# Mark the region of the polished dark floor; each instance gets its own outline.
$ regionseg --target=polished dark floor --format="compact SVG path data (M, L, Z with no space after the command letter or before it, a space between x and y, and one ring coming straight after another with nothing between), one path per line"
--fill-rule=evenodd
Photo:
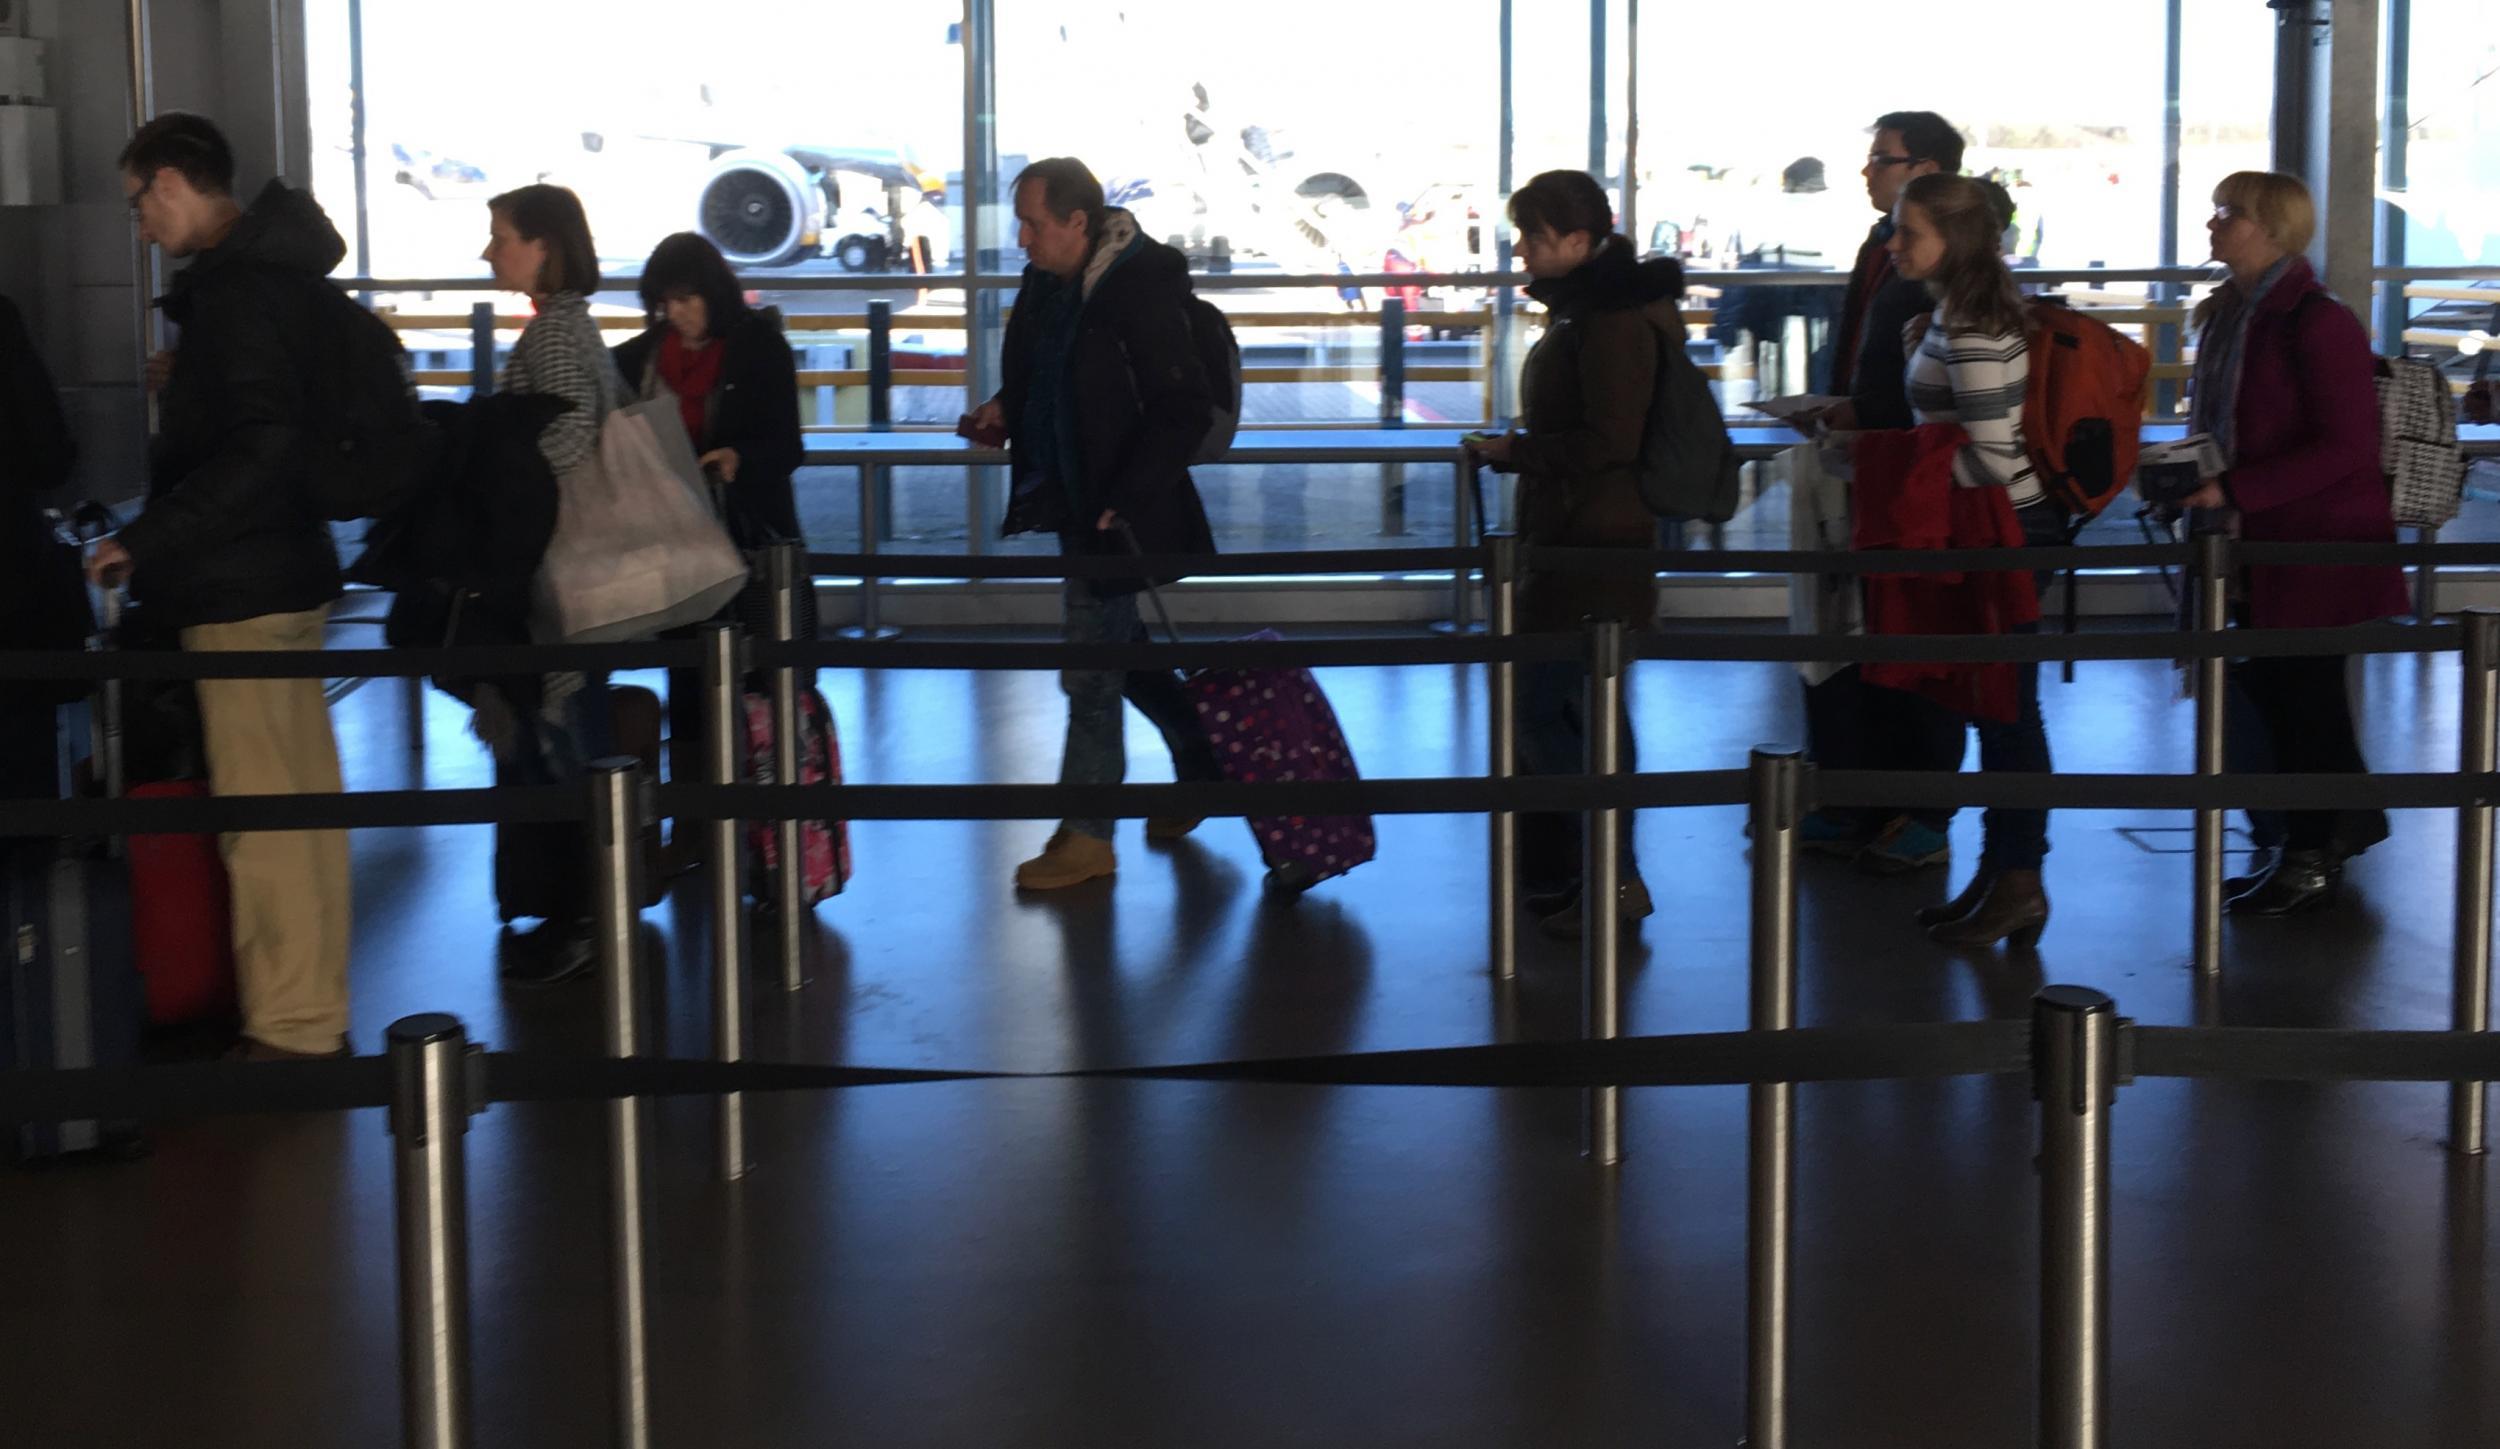
M662 1105L653 1316L658 1442L671 1446L1730 1445L1742 1427L1744 1094L1734 1089L1633 1092L1620 1171L1580 1159L1574 1093L999 1082L756 1101L754 1175L717 1185L705 1105ZM1572 1036L1580 1007L1575 950L1530 937L1516 990L1497 990L1484 968L1483 831L1473 819L1384 818L1379 862L1290 906L1263 900L1250 841L1228 821L1161 851L1124 826L1116 885L1018 901L1006 878L1046 825L859 825L854 888L817 912L807 989L791 998L759 976L758 1054L816 1061L1020 1069ZM2500 1441L2490 1168L2443 1151L2444 1088L2152 1083L2126 1087L2116 1110L2113 1445L2470 1446ZM389 1146L380 1114L181 1124L142 1163L0 1176L0 1444L377 1445L397 1435ZM1801 1446L2006 1446L2030 1442L2033 1370L2033 1104L2010 1080L1803 1088L1793 1442ZM2097 985L2144 1022L2191 1022L2184 817L2068 811L2053 822L2055 919L2035 961L1933 949L1906 917L1948 887L1941 873L1885 884L1818 862L1805 875L1803 1022L1841 1024L2017 1015L2045 980ZM470 1134L481 1443L594 1446L608 1434L600 1115L595 1107L497 1107ZM2418 812L2361 862L2336 914L2233 927L2222 1019L2247 1024L2437 1027L2447 1023L2452 816ZM403 1013L451 1009L498 1048L592 1051L595 990L501 991L483 831L438 828L358 837L357 1046ZM1061 702L1050 675L827 674L855 780L1044 782L1055 770ZM1745 1021L1743 852L1735 810L1646 814L1639 845L1659 907L1630 961L1625 1016L1632 1032L1736 1028ZM1718 768L1795 729L1795 682L1782 666L1644 666L1636 677L1645 767ZM1452 670L1333 672L1326 681L1369 773L1470 773L1482 760L1482 683ZM2162 665L2096 664L2045 693L2058 759L2069 770L2178 768L2189 719ZM432 702L428 755L412 764L392 688L372 687L340 705L356 788L481 783L486 765L449 701ZM2454 658L2376 660L2367 672L2369 749L2380 768L2445 768L2455 761ZM698 1052L708 1030L701 907L695 888L648 918L665 951L670 1049ZM1131 728L1136 779L1167 778L1145 728Z

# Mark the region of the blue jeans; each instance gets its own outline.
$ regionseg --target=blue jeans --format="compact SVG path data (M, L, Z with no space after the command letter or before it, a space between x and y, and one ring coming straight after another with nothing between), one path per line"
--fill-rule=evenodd
M2011 723L1973 720L1978 737L1979 762L1982 772L2051 773L2053 766L2039 701L2039 663L2017 663L2017 718ZM2047 810L1991 808L1984 811L1981 871L2039 870L2048 851ZM2017 626L2010 633L2038 634L2037 624Z
M1524 775L1566 776L1584 774L1587 764L1586 694L1589 669L1578 659L1562 659L1519 665L1517 766ZM1546 828L1529 827L1522 840L1542 840L1544 847L1523 846L1522 856L1547 853L1559 858L1546 860L1523 859L1523 872L1530 881L1559 885L1575 884L1580 877L1579 834L1556 830L1550 821ZM1623 694L1623 712L1618 716L1619 762L1625 773L1637 771L1637 748L1628 713L1628 687ZM1618 810L1621 869L1626 878L1638 872L1633 846L1634 811Z
M1176 780L1187 782L1222 778L1213 747L1179 678L1172 670L1066 670L1060 676L1070 707L1060 784L1120 784L1125 778L1126 755L1122 701L1132 703L1155 725L1173 755ZM1085 580L1068 580L1064 592L1064 641L1073 644L1127 644L1147 641L1135 594L1097 596ZM1112 838L1113 820L1069 818L1062 823L1065 830L1105 840Z

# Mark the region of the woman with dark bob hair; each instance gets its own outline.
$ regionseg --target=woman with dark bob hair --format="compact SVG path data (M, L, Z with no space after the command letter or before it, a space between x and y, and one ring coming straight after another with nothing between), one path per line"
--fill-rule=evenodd
M720 485L729 529L744 548L801 539L792 480L803 456L796 367L775 312L748 307L739 281L716 246L698 234L680 232L661 241L647 262L638 288L650 327L614 350L615 361L630 391L647 400L667 393L677 399L704 470Z
M1557 171L1537 175L1513 195L1508 206L1531 298L1545 308L1546 328L1521 367L1522 429L1469 444L1471 455L1500 472L1516 472L1519 531L1525 542L1539 547L1647 549L1655 546L1657 522L1639 490L1638 466L1664 346L1683 346L1682 265L1671 258L1641 260L1629 239L1616 232L1613 208L1602 186L1585 172ZM1617 620L1636 633L1652 628L1657 610L1656 586L1648 573L1570 568L1528 570L1518 586L1520 632L1573 631L1592 618ZM1583 766L1590 722L1585 717L1586 666L1574 658L1521 666L1518 706L1518 768L1536 775L1575 775ZM1531 883L1551 888L1531 893L1527 904L1547 934L1569 937L1583 929L1582 861L1568 829L1547 817L1529 816L1521 850ZM1654 906L1632 850L1634 811L1619 811L1621 877L1613 905L1621 922L1630 926L1651 914ZM1637 753L1628 711L1617 721L1622 768L1635 770Z
M647 262L638 289L650 326L615 350L614 358L629 390L643 399L675 398L732 538L747 551L803 538L795 507L793 477L803 458L796 365L775 311L748 307L738 278L713 243L694 233L678 233L661 241ZM691 671L670 672L671 768L678 779L699 779L704 743L697 676ZM686 831L670 848L671 869L689 868L697 859L698 832ZM802 637L812 636L814 611L803 602L799 620Z

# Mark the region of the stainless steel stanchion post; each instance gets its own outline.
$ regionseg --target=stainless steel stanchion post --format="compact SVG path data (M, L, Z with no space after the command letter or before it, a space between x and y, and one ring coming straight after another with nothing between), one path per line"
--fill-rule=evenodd
M1586 811L1581 901L1584 947L1584 1036L1590 1040L1613 1040L1620 1031L1620 836L1622 812L1612 807ZM1624 682L1625 629L1619 620L1592 621L1589 631L1589 677L1586 691L1587 773L1610 778L1620 772L1622 693ZM1585 1147L1591 1160L1603 1165L1617 1164L1622 1158L1621 1088L1606 1086L1587 1089Z
M1794 1083L1756 1083L1749 1087L1748 1303L1748 1363L1745 1444L1751 1449L1783 1449L1787 1442L1787 1366L1794 1196ZM1750 919L1751 1030L1786 1031L1796 1026L1797 970L1797 863L1803 752L1757 746L1750 759L1751 886Z
M795 993L805 985L803 954L804 882L799 823L794 817L773 821L777 848L772 882L773 900L784 988ZM774 784L787 787L799 781L799 669L786 663L773 670ZM779 643L791 643L796 636L795 590L814 585L803 576L803 553L797 544L780 544L768 552L768 578L772 599L772 638Z
M468 1040L460 1022L450 1015L424 1014L400 1019L385 1031L393 1085L390 1127L396 1142L395 1181L404 1445L409 1449L464 1449L472 1442L471 1357L465 1149L469 1118L484 1105L471 1096Z
M881 552L880 540L887 526L881 502L890 491L890 471L884 464L864 463L860 465L859 513L861 530L860 553L873 557ZM878 577L870 573L859 580L859 621L856 627L840 631L846 637L868 640L882 640L894 638L898 631L883 624L881 616L881 586Z
M612 1058L643 1056L642 985L639 968L639 874L647 782L632 759L607 759L592 763L590 828L605 1051ZM610 1270L616 1443L626 1449L650 1449L651 1435L647 1283L647 1116L642 1099L626 1097L608 1101Z
M711 896L713 981L713 1057L721 1062L738 1062L745 1058L748 1021L744 951L745 926L740 821L724 819L708 822L704 830ZM737 785L743 732L740 636L731 624L714 624L706 628L702 675L707 781L717 785ZM743 1094L732 1092L717 1098L721 1175L724 1181L738 1180L748 1171Z
M2040 1449L2101 1449L2105 1442L2108 1391L2110 1116L2116 1093L2118 1019L2110 997L2089 988L2051 985L2034 997L2033 1066L2041 1119L2040 1176L2041 1307L2038 1442Z
M2476 1032L2490 1031L2495 823L2492 806L2459 807L2456 858L2453 1030ZM2477 609L2465 613L2460 690L2460 773L2485 775L2500 767L2500 742L2494 735L2500 720L2500 613ZM2476 1155L2486 1151L2486 1087L2482 1082L2454 1082L2450 1098L2451 1150Z
M2193 968L2199 977L2218 980L2223 954L2223 901L2225 812L2217 807L2194 811L2193 854ZM2195 705L2195 771L2199 777L2219 777L2224 771L2227 661L2218 655L2197 660L2193 669ZM2200 535L2195 554L2194 622L2200 642L2216 642L2227 627L2228 584L2231 565L2229 543L2221 534Z
M1463 551L1474 548L1475 463L1463 450L1454 466L1453 548ZM1452 625L1454 632L1465 633L1473 628L1473 582L1468 568L1460 566L1453 569Z
M1497 810L1488 816L1489 903L1488 911L1490 958L1495 980L1512 981L1517 973L1518 833L1516 814ZM1517 665L1504 659L1489 666L1489 778L1508 780L1516 775L1517 697ZM1507 640L1516 636L1518 541L1512 534L1489 537L1490 559L1488 574L1490 633L1495 640Z
M402 680L403 698L408 748L412 756L423 757L426 747L425 729L426 723L426 679L412 676Z

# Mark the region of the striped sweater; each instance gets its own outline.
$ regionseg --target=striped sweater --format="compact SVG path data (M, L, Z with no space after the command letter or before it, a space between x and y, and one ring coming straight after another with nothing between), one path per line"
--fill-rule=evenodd
M1971 440L1956 457L1954 478L1959 487L2003 487L2016 508L2044 503L2046 496L2032 469L2022 431L2022 413L2028 382L2028 343L2024 333L1995 334L1947 326L1939 312L1911 353L1906 378L1908 398L1916 423L1958 423Z
M574 403L573 409L555 419L539 436L539 447L551 470L560 478L596 453L601 424L627 392L584 297L574 292L560 292L546 297L514 346L498 385L503 392L556 395Z

